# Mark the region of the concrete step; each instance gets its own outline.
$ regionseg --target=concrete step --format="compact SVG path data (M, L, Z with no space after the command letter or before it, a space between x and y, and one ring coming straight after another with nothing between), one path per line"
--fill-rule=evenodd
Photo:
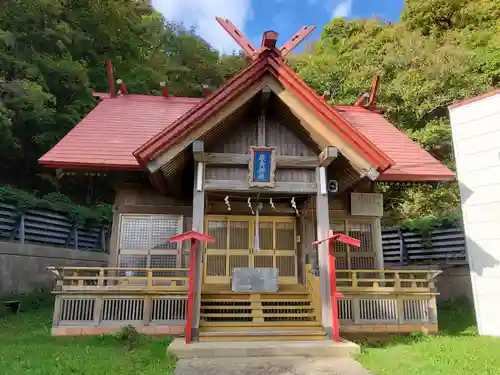
M237 357L331 357L348 357L359 352L359 346L349 341L336 342L328 340L308 341L270 341L266 340L258 341L239 341L199 342L186 344L184 339L174 339L168 348L169 352L175 355L180 359L198 358Z

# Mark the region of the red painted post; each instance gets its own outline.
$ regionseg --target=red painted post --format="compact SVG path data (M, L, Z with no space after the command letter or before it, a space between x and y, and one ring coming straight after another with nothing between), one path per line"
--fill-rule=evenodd
M194 282L196 267L196 253L197 241L205 241L211 243L215 243L215 238L206 235L198 232L193 227L192 231L177 235L171 238L168 242L181 242L190 239L191 243L189 269L189 278L187 300L187 307L185 329L185 338L186 344L191 343L192 335L192 330L194 307L194 291L195 287Z
M187 345L191 342L192 334L192 325L194 305L194 284L196 260L196 248L197 246L196 241L193 237L191 240L190 258L189 267L189 276L188 293L187 310L185 328L185 339Z
M341 341L339 327L337 299L343 297L343 294L336 292L336 269L334 253L334 243L337 241L353 246L360 247L360 241L351 237L341 234L333 234L333 230L329 230L329 236L325 239L313 242L314 246L323 242L328 241L329 245L329 264L330 294L332 313L332 332L333 340L337 342Z
M333 340L337 342L341 341L340 337L338 315L338 311L337 298L344 296L336 291L336 271L335 258L333 254L334 244L334 240L329 241L329 258L330 280L330 289L332 309L332 328Z

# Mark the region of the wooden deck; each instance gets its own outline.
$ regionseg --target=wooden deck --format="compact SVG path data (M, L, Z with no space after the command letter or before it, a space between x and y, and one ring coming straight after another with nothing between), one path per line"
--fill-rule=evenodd
M166 335L183 335L187 309L187 269L131 269L86 267L88 268L63 268L53 271L59 274L54 293L56 297L53 321L53 335L89 335L115 332L125 325L132 324L142 333ZM275 293L233 293L228 285L203 285L200 328L200 340L256 340L296 340L319 339L324 336L321 320L321 304L319 289L319 280L309 268L305 285L299 284L280 285L280 290ZM341 333L345 335L406 333L416 331L437 332L437 323L435 278L439 272L416 270L342 270L337 273L338 290L345 295L337 301Z

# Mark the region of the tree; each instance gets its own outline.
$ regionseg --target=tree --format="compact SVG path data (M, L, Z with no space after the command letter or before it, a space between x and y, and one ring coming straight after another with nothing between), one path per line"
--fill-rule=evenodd
M307 82L319 92L329 91L333 95L332 103L353 104L362 92L368 91L372 77L376 74L381 74L382 82L377 99L377 105L387 109L386 115L389 120L450 167L454 168L451 133L446 106L454 101L482 93L498 83L500 75L500 53L498 49L499 9L497 0L408 0L401 22L391 24L375 20L356 20L348 22L337 19L325 26L321 37L311 52L291 57L290 62ZM459 203L458 189L455 183L446 183L436 188L431 185L384 184L379 186L387 193L387 207L397 218L412 218L424 215L437 215L456 209Z
M167 80L171 94L179 96L201 96L203 84L209 84L214 90L246 62L242 56L221 56L192 30L168 22L152 8L149 0L5 0L0 15L0 154L4 162L0 167L0 182L30 189L52 190L57 185L37 163L37 159L73 128L96 103L91 91L105 92L109 90L105 62L108 57L112 60L116 77L123 79L131 93L160 93L160 82Z

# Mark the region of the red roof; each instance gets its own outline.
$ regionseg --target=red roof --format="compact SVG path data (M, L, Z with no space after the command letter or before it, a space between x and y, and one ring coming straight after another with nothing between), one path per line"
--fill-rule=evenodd
M187 134L201 122L214 114L260 79L266 73L270 73L286 88L292 92L339 135L352 145L354 149L368 161L373 166L380 171L388 169L394 162L354 127L350 124L334 109L328 104L295 73L284 61L280 54L275 50L269 50L261 53L253 63L234 77L225 85L157 135L133 153L142 165L146 164Z
M450 180L455 178L455 174L432 156L419 145L415 142L409 139L408 136L394 126L381 115L370 111L361 107L345 106L334 106L344 118L366 136L372 142L379 148L385 152L396 163L391 168L384 172L379 176L378 180L389 181L431 181Z
M137 170L141 168L133 155L133 151L164 129L202 100L198 98L189 98L142 95L123 95L115 98L102 100L96 107L57 144L39 160L41 164L54 167L89 168Z
M40 163L47 166L66 168L89 168L137 170L141 169L137 159L144 164L175 141L186 134L192 127L225 105L247 87L248 81L254 82L266 72L270 72L288 89L311 108L319 117L353 145L367 160L382 171L380 180L416 181L453 179L456 175L386 120L383 116L360 107L346 106L330 106L319 96L290 68L284 64L277 58L256 59L251 65L206 99L169 97L142 95L126 95L103 100L71 131L56 145L40 159Z

